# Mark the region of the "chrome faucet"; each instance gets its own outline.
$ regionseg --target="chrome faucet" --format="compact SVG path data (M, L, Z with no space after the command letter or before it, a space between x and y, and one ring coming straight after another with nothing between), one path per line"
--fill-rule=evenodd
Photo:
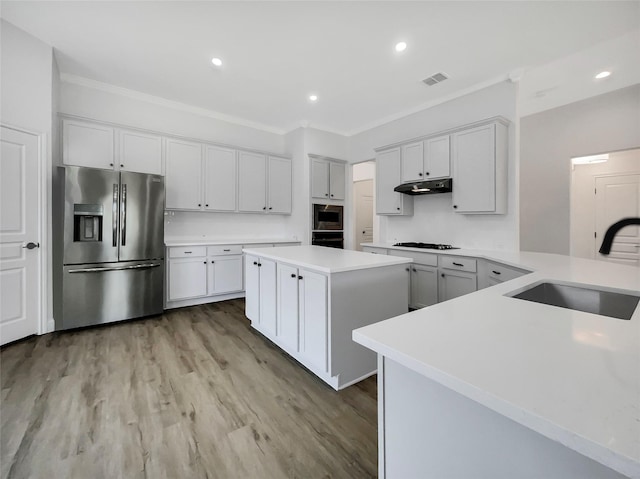
M623 219L613 224L608 228L606 232L601 246L599 252L604 255L608 255L610 252L613 240L619 230L626 226L631 225L640 225L640 218L634 218L632 217Z

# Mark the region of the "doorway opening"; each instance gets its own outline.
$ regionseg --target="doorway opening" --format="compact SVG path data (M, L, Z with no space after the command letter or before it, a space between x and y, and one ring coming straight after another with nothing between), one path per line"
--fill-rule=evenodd
M353 185L354 225L354 249L358 251L362 251L362 243L374 243L377 237L377 218L374 213L375 209L375 161L370 160L363 162L354 164L352 172Z
M571 228L570 239L571 255L581 257L614 262L636 266L640 266L640 227L631 225L624 228L617 234L610 254L606 256L599 254L598 250L608 227L624 217L640 217L640 148L571 159L572 161L571 184L571 203L570 214Z

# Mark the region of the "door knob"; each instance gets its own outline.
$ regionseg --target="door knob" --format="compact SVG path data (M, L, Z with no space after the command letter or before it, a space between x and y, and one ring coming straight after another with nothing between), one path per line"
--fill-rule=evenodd
M362 234L366 234L365 230L364 232L363 230Z
M30 250L41 247L39 243L30 242L22 245L22 248L25 248Z

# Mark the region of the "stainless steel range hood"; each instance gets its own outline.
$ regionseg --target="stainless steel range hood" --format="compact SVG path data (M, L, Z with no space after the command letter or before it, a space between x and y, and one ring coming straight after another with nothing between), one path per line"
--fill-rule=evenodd
M402 184L394 188L394 191L410 195L423 195L452 192L452 179L448 178L447 179L435 180L429 180Z

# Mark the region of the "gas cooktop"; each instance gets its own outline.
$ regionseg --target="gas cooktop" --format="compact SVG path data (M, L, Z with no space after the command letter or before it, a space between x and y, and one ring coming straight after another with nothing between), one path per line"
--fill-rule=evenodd
M416 242L400 242L402 243L397 243L392 246L409 247L427 249L445 250L458 249L459 248L444 244L439 244Z

